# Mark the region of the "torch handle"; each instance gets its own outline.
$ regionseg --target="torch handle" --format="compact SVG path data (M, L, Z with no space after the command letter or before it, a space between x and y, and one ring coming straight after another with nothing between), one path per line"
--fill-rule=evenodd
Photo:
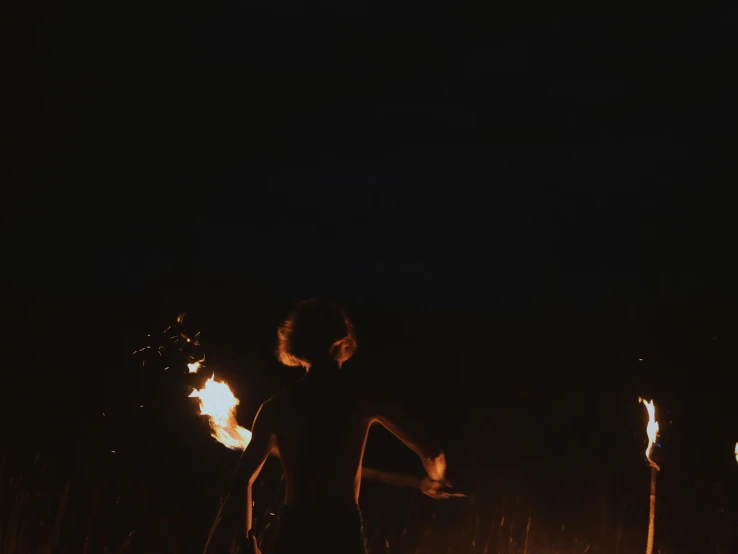
M656 480L658 468L652 464L651 469L650 494L649 501L649 522L647 539L646 554L652 554L654 541L655 527L655 515L656 493Z

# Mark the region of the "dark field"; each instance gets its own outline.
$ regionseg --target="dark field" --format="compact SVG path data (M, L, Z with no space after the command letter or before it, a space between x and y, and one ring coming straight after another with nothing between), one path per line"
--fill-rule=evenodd
M711 385L729 372L734 355L729 343L736 330L736 319L709 306L634 312L614 301L606 315L586 318L551 304L524 316L505 318L458 312L394 310L348 300L360 334L360 350L346 368L381 384L438 435L448 452L450 481L471 498L434 501L417 492L372 482L362 485L362 505L371 552L523 552L528 536L528 552L640 552L645 545L649 472L644 458L646 413L637 396L654 397L661 429L656 536L656 549L666 552L732 552L736 548L738 468L733 452L737 416L730 410L732 390ZM290 303L243 284L216 277L195 276L191 284L177 288L154 282L137 293L113 298L24 298L21 290L12 300L4 359L7 375L3 407L2 534L3 552L201 552L240 456L215 442L188 393L212 372L229 382L241 400L238 417L247 428L259 403L298 375L273 358L273 330ZM184 374L185 355L170 344L162 357L154 354L163 332L179 312L187 312L183 326L201 333L199 351L207 354L206 370L198 375ZM421 466L397 440L378 428L369 439L366 466L421 476ZM256 515L267 552L282 492L278 462L269 460L255 489ZM226 520L213 535L212 552L227 549L230 533ZM330 520L314 539L330 541ZM149 344L148 352L131 354Z

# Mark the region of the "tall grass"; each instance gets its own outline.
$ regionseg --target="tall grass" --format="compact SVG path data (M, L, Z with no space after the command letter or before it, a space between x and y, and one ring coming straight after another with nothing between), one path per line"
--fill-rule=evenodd
M388 514L386 501L366 505L368 548L371 554L624 554L643 552L646 528L624 529L617 521L604 539L592 540L565 524L553 524L522 501L492 501L477 497L466 502L435 502L418 495L416 501L408 501L406 521ZM215 519L208 535L181 547L172 546L178 537L161 536L179 533L181 529L169 529L155 518L133 532L126 526L130 521L114 526L106 522L115 509L84 501L84 494L74 497L75 487L67 481L56 484L51 478L41 478L35 466L21 476L8 476L4 458L0 460L0 554L146 554L156 552L202 552L206 541L212 542L207 553L218 554L233 551L232 533L226 524L220 526L223 504L214 502L211 516ZM257 500L257 507L266 508L261 518L262 552L269 554L278 523L276 506L282 496L269 489L263 496L265 501ZM663 554L689 551L667 539L669 521L659 521L656 550ZM721 554L729 552L734 530L731 525L703 544L713 543L714 547L699 551ZM330 521L326 521L325 529L315 540L330 542ZM211 541L216 534L221 537Z
M54 554L67 553L92 554L98 552L112 554L122 554L129 552L135 532L131 532L114 546L107 540L104 545L90 543L94 513L82 514L73 512L70 508L72 497L72 483L68 480L58 483L47 477L38 467L38 457L33 463L30 470L22 475L6 475L6 455L0 459L0 554ZM76 533L80 516L87 521L86 529Z
M615 552L615 548L603 549L577 537L567 537L565 531L552 541L536 534L535 520L527 516L524 521L517 521L515 512L505 515L495 514L485 522L481 514L471 517L467 522L450 531L434 516L421 532L419 540L408 540L407 526L397 530L382 522L367 530L369 552L426 554L442 552L457 554L562 554ZM112 548L107 540L92 544L90 538L91 514L86 517L88 521L87 530L78 536L68 536L63 549L58 542L66 521L80 514L68 514L71 487L68 482L61 488L44 489L20 477L7 478L0 473L0 554L56 554L63 552L87 554L108 553L117 554L159 552L149 541L135 543L136 533L132 532ZM206 551L214 554L227 551L222 548L230 543L230 552L236 552L229 537L214 544ZM223 502L217 508L216 519L207 539L208 545L216 531L228 534L228 529L218 529ZM269 554L271 540L266 540L260 544L264 554ZM329 532L318 540L330 541ZM326 528L330 529L330 522L326 522Z
M51 554L56 551L70 492L70 486L68 481L54 498L49 498L43 491L24 482L23 477L12 477L6 480L3 472L6 458L4 455L0 463L0 554Z

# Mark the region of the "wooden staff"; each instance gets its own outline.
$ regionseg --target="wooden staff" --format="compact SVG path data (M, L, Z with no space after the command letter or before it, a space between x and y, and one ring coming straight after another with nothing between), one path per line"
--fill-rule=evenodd
M655 464L651 463L651 470L650 494L649 515L649 522L647 539L646 554L652 554L654 540L655 526L655 516L656 494L656 478L659 467Z

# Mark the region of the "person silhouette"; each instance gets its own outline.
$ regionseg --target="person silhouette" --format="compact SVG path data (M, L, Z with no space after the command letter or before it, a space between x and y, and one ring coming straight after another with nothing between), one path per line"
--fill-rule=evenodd
M369 428L375 423L381 424L419 456L427 473L420 490L433 498L447 498L446 461L444 452L430 434L384 396L359 384L343 366L358 347L353 324L343 309L330 300L310 299L299 303L278 329L277 357L285 365L303 367L306 372L304 377L261 405L252 424L252 439L242 458L237 475L236 494L245 495L236 500L238 509L242 511L238 520L239 552L258 552L256 537L252 530L252 486L269 454L279 456L287 489L274 547L275 554L289 554L308 548L319 527L330 521L330 533L319 546L323 553L366 554L366 542L359 503L362 463Z

